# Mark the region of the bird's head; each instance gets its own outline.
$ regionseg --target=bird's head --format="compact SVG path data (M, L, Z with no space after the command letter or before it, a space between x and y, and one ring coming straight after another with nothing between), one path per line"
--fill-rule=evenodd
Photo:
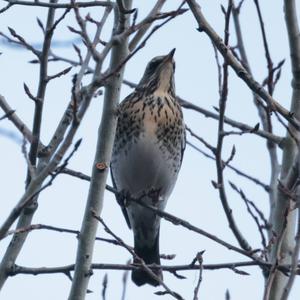
M148 64L141 80L138 85L137 89L143 89L150 93L154 93L156 91L160 91L163 93L168 93L175 94L174 78L175 64L173 58L175 51L174 47L167 55L154 57Z

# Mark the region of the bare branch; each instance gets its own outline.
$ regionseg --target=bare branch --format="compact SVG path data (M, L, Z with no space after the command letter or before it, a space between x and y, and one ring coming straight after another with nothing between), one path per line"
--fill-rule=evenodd
M199 276L197 284L194 290L194 295L193 300L198 300L199 298L198 299L198 294L200 286L202 280L203 266L203 259L202 254L203 256L204 251L197 253L196 258L199 264Z
M292 260L292 254L295 247L294 233L297 215L295 210L291 210L292 200L282 191L278 190L276 200L276 204L272 212L271 220L277 239L271 250L271 260L275 266L279 258L279 263L285 263L290 264ZM300 91L300 34L297 13L296 1L292 0L286 1L284 1L285 21L288 35L291 61L291 65L293 77L292 82L292 90L291 108L296 118L300 118L300 107L299 103ZM287 142L283 150L280 179L285 181L289 175L294 172L295 161L296 163L296 168L299 169L297 162L299 154L299 146L294 142L293 135L299 140L299 131L289 125L289 130L287 133ZM270 275L269 282L270 299L282 296L288 280L289 279L278 272L274 272L273 281ZM288 189L292 186L285 185ZM283 237L278 239L282 233ZM289 132L293 133L290 136Z
M249 200L241 189L238 189L236 185L231 182L229 182L229 183L233 190L237 192L241 197L245 204L248 212L256 224L261 237L261 240L263 248L264 249L268 248L267 247L266 239L264 234L263 229L269 229L267 228L271 227L267 222L262 212L259 210L257 208L252 201ZM259 216L261 216L264 222L264 228L263 227L260 223L258 218L253 212L250 206L250 205L255 208L255 211L259 213Z
M158 266L154 265L147 265L149 269L154 270L159 268L163 270L172 273L180 271L189 271L200 270L201 267L205 270L221 270L225 269L232 270L242 267L246 267L259 266L267 268L271 268L271 264L267 262L247 261L240 262L219 263L209 264L204 264L201 266L199 264L191 264L191 263L184 265L162 265ZM16 265L10 270L9 276L15 276L19 274L28 275L57 274L61 273L65 274L74 270L75 265L69 265L57 267L27 267ZM90 266L92 270L123 270L130 271L137 268L137 266L132 264L112 264L98 263L94 263ZM278 265L278 269L282 270L284 272L288 272L290 267L291 266L285 265Z
M130 51L134 50L137 45L140 41L151 25L151 23L150 23L148 24L147 24L137 31L133 38L131 40L129 44L129 49ZM152 9L147 16L147 18L149 18L153 17L158 13L159 13L161 9L166 1L167 0L158 0Z
M266 184L262 182L258 179L243 172L237 168L231 165L232 164L227 164L227 167L232 170L237 174L247 179L260 186L267 192L271 191L270 190L270 187ZM188 141L187 140L187 144L197 151L199 152L206 157L210 159L215 160L215 157L210 155L199 148L193 144ZM223 160L223 164L225 163Z
M87 53L81 65L81 67L78 73L74 78L73 83L72 94L72 98L56 129L47 147L47 152L48 160L52 157L61 143L69 126L74 119L77 123L81 119L84 112L87 108L89 104L90 100L93 95L93 92L89 92L80 86L84 75L88 68L89 63L91 58L91 52L89 47ZM97 27L93 40L91 47L95 47L98 41L103 27L111 10L108 6L105 10L102 18ZM81 113L77 112L80 105ZM85 93L90 95L84 95L84 93ZM72 65L76 65L74 62ZM51 55L54 56L53 52Z
M126 293L128 281L128 276L129 272L128 270L124 270L123 276L122 279L123 287L122 291L122 295L121 300L126 300ZM130 260L128 260L127 263L128 266L130 264Z
M84 216L82 223L81 232L77 249L76 264L72 285L69 296L69 300L77 300L84 299L89 281L89 273L92 261L92 255L98 222L92 217L90 209L94 209L97 215L101 214L104 198L104 193L108 172L108 168L99 171L96 166L99 162L106 163L110 161L116 125L116 121L115 110L120 98L120 88L122 81L124 68L120 68L119 72L114 73L109 86L106 87L104 101L103 112L98 132L97 145L92 171L91 181ZM110 64L110 69L113 69L120 64L126 55L127 49L127 39L121 44L117 44L112 48ZM119 27L127 29L129 23L129 19L127 14L123 19L124 23L121 25L116 17L115 24L118 28L114 28L113 33L118 32ZM99 82L95 82L98 74L95 74L92 82L90 86L91 91L95 91L98 87ZM126 9L131 9L131 1L126 1L125 5ZM99 73L101 70L101 62L98 62L96 69L100 68Z
M63 70L59 72L58 73L47 77L47 81L49 82L49 81L60 77L67 74L71 71L72 67L73 66L66 68Z
M232 250L236 252L251 258L253 259L252 253L253 252L244 250L226 242L215 236L193 225L186 221L168 213L160 210L152 206L146 204L140 201L133 199L130 200L136 203L137 203L142 206L147 208L154 212L159 216L164 219L178 226L179 225L204 236L217 243L225 247L230 250Z
M299 268L298 264L300 247L300 211L299 207L300 199L300 190L298 185L297 192L297 206L298 213L297 226L297 230L295 238L295 246L292 254L291 265L291 273L285 287L284 286L283 292L281 298L281 300L287 300L295 280L296 275L299 273ZM300 167L300 162L299 165Z
M175 225L180 225L190 230L200 234L222 245L228 249L233 250L241 254L252 258L251 253L249 253L233 245L228 243L209 233L199 228L180 218L166 212L160 210L152 206L146 204L134 199L131 199L131 201L135 202L142 206L147 208L158 214L159 216L172 223ZM61 171L63 172L61 173L65 173L75 177L77 177L83 180L90 181L90 177L82 173L73 171L73 170L66 169ZM106 189L116 194L117 192L115 189L107 185L106 184Z
M33 182L33 186L32 190L29 185L28 188L23 196L17 205L13 209L0 228L0 240L7 236L7 232L12 225L22 213L24 209L33 204L36 198L41 192L47 188L52 185L52 184L55 179L67 165L69 161L74 154L77 150L80 145L81 139L75 143L74 148L67 158L64 161L62 165L58 167L54 173L50 172L42 175L38 174L34 178ZM44 180L49 174L51 177L48 182L43 185L41 184ZM21 228L30 226L30 223L22 226ZM30 169L33 169L34 166L30 165ZM20 234L17 231L16 234ZM49 167L48 165L49 170L51 170ZM30 161L27 163L31 163Z
M108 283L108 277L107 273L105 273L102 283L102 299L105 300L106 298L106 291Z
M257 129L244 123L231 119L225 116L224 118L224 122L229 125L239 129L246 133L250 133L255 134L264 138L271 142L278 144L279 148L284 146L285 138L263 130ZM202 114L206 117L209 117L218 120L219 118L219 114L210 111L196 105L178 96L177 98L183 108L188 109L194 110ZM64 58L51 53L51 56L59 60L67 62L74 66L79 65L83 63L78 63L69 59ZM132 88L136 87L136 84L128 81L127 79L122 82L126 84ZM93 70L87 67L82 69L90 72L93 72Z
M54 22L55 9L49 9L48 12L46 28L44 39L43 47L39 57L40 63L40 69L38 90L36 98L40 100L35 102L35 108L32 135L33 137L29 153L29 158L30 164L34 167L36 166L37 156L39 148L41 123L42 119L43 100L45 96L48 58L49 50L53 33L54 32L50 30ZM26 183L26 190L23 196L4 222L0 230L0 240L4 236L18 216L23 211L18 221L17 228L29 226L30 225L35 211L37 207L36 203L36 199L32 197L41 189L42 183L45 178L49 173L48 169L42 176L37 176L33 179L28 171ZM16 234L12 237L14 242L9 244L3 257L0 266L0 289L4 284L8 276L7 272L14 263L27 237L27 233ZM54 4L57 0L53 0L49 1ZM14 31L10 31L13 35ZM26 211L22 210L26 207ZM21 39L16 35L17 38Z
M35 167L31 165L31 163L29 159L26 147L26 140L24 137L22 145L21 150L26 162L28 170L29 173L32 178L36 176L36 171Z
M131 14L135 12L137 10L135 9L126 9L124 6L123 0L116 0L119 10L121 14L122 15Z
M5 7L0 10L0 14L3 13L9 9L12 5L11 3L8 3Z
M80 232L79 230L75 230L59 227L43 224L32 224L27 227L21 228L14 230L9 231L5 237L13 234L18 233L31 232L37 230L47 230L62 233L67 233L76 235L76 237L79 236ZM110 243L114 245L119 245L119 244L116 240L97 237L96 236L95 240Z
M51 3L36 1L29 2L31 1L13 0L3 0L7 2L8 2L10 6L15 5L32 6L36 7L53 8L58 9L62 8L66 8L83 7L91 7L95 6L110 7L114 6L113 2L107 1L91 1L71 3Z
M212 43L213 48L216 62L217 66L218 79L219 95L220 96L221 96L222 82L222 73L221 66L219 58L218 53L216 46Z
M273 77L274 73L273 68L273 61L272 61L267 40L265 28L263 19L261 11L259 2L258 0L254 0L255 5L256 7L260 25L262 35L263 43L265 51L265 55L267 63L268 71L268 77L267 81L268 91L271 96L273 94L274 86Z
M262 98L273 110L277 111L297 129L300 129L300 123L298 119L293 115L293 112L290 112L279 104L258 82L254 80L254 79L238 61L226 45L221 38L213 29L207 21L201 11L200 5L194 0L187 0L187 2L194 15L199 27L198 30L203 31L207 34L227 62L229 66L233 68L236 73L249 87L252 90Z
M28 97L32 100L34 101L32 102L37 102L41 100L39 99L31 93L30 89L29 88L26 84L25 82L23 85L23 87L25 92Z
M41 129L42 116L43 112L43 104L45 96L47 84L48 70L48 61L51 43L53 35L53 28L55 28L57 24L54 19L55 17L55 9L49 9L45 32L44 37L43 45L40 57L39 56L40 63L39 78L39 82L37 94L35 98L39 101L35 101L35 105L33 125L32 133L33 137L29 153L29 158L32 165L36 166L38 151L38 144L40 139ZM27 186L31 179L29 176L27 179ZM51 3L56 3L58 0L52 0ZM58 20L62 20L60 17Z
M37 50L28 43L27 43L25 39L18 34L17 34L15 30L9 27L8 28L9 30L11 35L18 40L19 43L29 50L35 55L36 55L38 59L40 59L42 54L41 53L41 52Z
M181 9L182 3L177 10L166 13L159 14L158 16L149 18L136 25L134 28L130 27L127 31L125 31L123 36L118 36L105 46L108 50L113 44L113 43L122 41L122 40L130 35L133 32L144 26L144 25L153 22L154 20L167 19L159 24L153 27L153 28L150 32L135 49L126 56L115 68L111 68L102 76L93 82L93 85L102 85L121 69L133 56L145 46L147 42L154 33L159 29L172 20L176 17L187 12L187 9ZM102 51L102 56L105 54L105 51Z
M224 123L225 123L231 126L238 128L243 131L255 134L260 136L277 144L281 147L282 147L284 142L284 138L275 135L266 131L258 129L259 130L252 130L255 128L244 123L240 122L234 120L224 116ZM207 110L177 96L182 107L186 109L191 109L196 111L202 114L206 117L209 117L214 119L217 120L219 119L219 114Z
M235 237L239 243L242 248L247 251L251 251L251 247L240 231L236 223L232 213L232 209L230 207L228 202L224 184L224 179L223 174L224 166L222 158L222 152L224 137L223 133L224 129L224 118L226 106L228 91L228 64L225 59L223 66L223 77L222 88L219 103L219 114L218 131L218 135L216 151L215 155L216 159L217 179L217 183L215 186L218 190L220 199L226 216L230 227ZM227 48L229 40L229 24L231 13L232 8L232 4L229 0L228 7L225 14L225 24L224 35L225 47Z
M284 239L284 236L287 228L288 220L288 210L286 209L284 213L284 222L282 226L281 231L278 235L277 232L274 232L276 236L276 258L272 260L272 264L270 269L268 272L268 277L266 281L264 293L263 298L263 300L271 300L273 296L272 297L273 290L272 292L272 288L274 285L278 288L277 284L278 272L278 266L280 262L280 248ZM287 274L285 273L280 273L280 276L285 276L286 278ZM283 282L281 282L279 286L281 286Z
M10 118L11 115L15 113L15 110L11 110L6 113L1 117L0 116L0 121L6 119L6 118Z
M139 266L146 272L154 279L160 283L165 289L165 291L176 299L183 300L183 298L177 293L171 290L145 263L134 251L131 247L127 245L124 241L111 231L110 229L103 220L103 219L96 215L94 210L93 212L92 210L93 217L99 221L103 226L107 233L108 232L115 239L119 242L121 246L125 248L134 258L135 260L139 262L139 264L134 264Z
M186 125L186 130L190 133L192 137L194 137L199 141L214 154L216 153L216 148L211 145L207 142L201 137L199 136L195 133Z
M0 96L0 106L7 116L9 120L13 123L20 132L26 139L28 141L32 144L33 138L32 134L30 130L21 119L17 116L15 112L13 113L10 112L14 111L7 102L5 98L1 95ZM40 142L40 148L44 147L43 146Z

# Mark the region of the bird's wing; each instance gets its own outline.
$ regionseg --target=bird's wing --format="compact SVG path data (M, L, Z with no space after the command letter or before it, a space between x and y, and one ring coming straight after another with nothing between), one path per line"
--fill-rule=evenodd
M126 195L121 191L119 191L119 190L114 179L113 172L112 168L110 168L112 181L114 187L118 192L115 196L117 201L120 206L125 219L127 224L130 229L132 228L130 222L126 207L125 202L126 204L126 197L129 197ZM118 111L119 111L118 114L128 105L129 105L130 101L135 97L135 93L133 91L133 93L129 95L119 104Z
M182 127L184 128L183 131L183 135L181 143L181 158L180 165L182 164L182 160L183 160L184 153L186 146L186 134L185 125Z
M127 224L130 229L131 229L131 226L129 218L125 204L126 202L126 196L122 191L119 193L115 194L116 199L121 208L123 214ZM112 167L111 169L110 167L111 173L111 175L113 186L118 192L118 189L115 182L113 175Z

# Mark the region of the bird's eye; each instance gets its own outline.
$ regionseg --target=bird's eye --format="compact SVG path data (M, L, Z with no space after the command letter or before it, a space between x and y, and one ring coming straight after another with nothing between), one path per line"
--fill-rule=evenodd
M154 72L161 62L161 60L154 60L156 61L152 61L149 65L149 72L152 72L150 73Z

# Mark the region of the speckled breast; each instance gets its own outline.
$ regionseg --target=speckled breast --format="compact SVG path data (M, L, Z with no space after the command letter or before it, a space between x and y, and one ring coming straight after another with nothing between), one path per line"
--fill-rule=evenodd
M113 179L118 190L128 192L131 196L136 197L148 191L158 191L161 198L167 198L174 187L181 164L185 140L184 124L181 109L177 101L167 94L163 95L152 95L144 97L142 95L134 94L129 99L125 99L120 105L118 122L111 164Z

